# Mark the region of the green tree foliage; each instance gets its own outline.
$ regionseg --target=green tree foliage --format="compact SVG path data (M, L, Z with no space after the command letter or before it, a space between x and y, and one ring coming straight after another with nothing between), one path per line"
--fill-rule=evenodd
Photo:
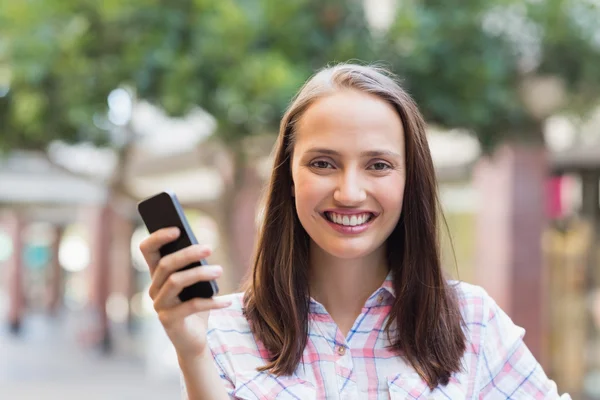
M26 2L3 2L0 6L0 148L42 148L51 140L107 142L107 134L95 126L105 117L107 93L122 84L132 88L138 96L160 105L173 115L181 115L196 104L205 108L218 119L220 137L233 144L252 134L273 131L283 110L293 93L312 72L328 63L353 59L386 62L401 75L429 121L447 127L463 127L476 134L487 151L506 138L538 140L540 119L527 111L520 92L525 78L549 74L562 80L568 92L566 106L580 113L595 104L600 88L600 59L599 6L595 0L446 0L398 1L397 17L389 31L374 44L365 23L360 0L219 0L200 0L60 1L31 0Z
M316 69L329 62L358 58L369 59L370 42L360 3L341 0L293 0L284 2L273 0L178 0L166 1L150 0L58 1L32 0L25 2L1 2L0 11L0 95L7 91L0 99L0 148L42 148L56 138L71 142L88 140L105 145L109 136L96 126L105 117L107 95L118 86L125 85L133 89L137 96L164 107L171 115L181 115L198 104L217 117L221 138L233 143L251 134L274 130L285 106L299 85Z
M597 2L586 0L511 1L507 0L431 0L399 2L398 15L388 33L380 42L380 53L387 54L391 65L405 80L405 84L422 109L428 121L447 127L463 127L477 135L485 151L490 151L500 142L508 139L541 142L540 116L531 114L521 95L524 81L535 76L553 76L565 85L567 96L564 106L579 113L584 113L600 99L600 30L597 23L600 18L600 7Z

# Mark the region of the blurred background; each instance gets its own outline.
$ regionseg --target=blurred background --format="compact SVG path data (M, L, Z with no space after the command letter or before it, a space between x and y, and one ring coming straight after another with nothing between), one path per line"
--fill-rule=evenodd
M225 274L219 283L224 294L235 291L250 262L256 226L257 203L271 167L270 152L282 113L294 93L310 75L327 64L350 60L380 64L393 70L418 103L429 124L429 142L438 174L441 197L449 228L443 235L444 265L452 276L483 286L527 333L525 340L552 379L575 399L600 399L600 23L600 0L170 0L91 1L28 0L0 2L0 399L162 399L180 396L176 356L155 316L147 291L151 279L137 245L147 234L134 206L139 200L168 188L177 192L198 239L216 248L210 261L224 266Z

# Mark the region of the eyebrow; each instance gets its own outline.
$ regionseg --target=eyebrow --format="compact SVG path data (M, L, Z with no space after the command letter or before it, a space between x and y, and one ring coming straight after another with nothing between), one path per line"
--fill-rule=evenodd
M371 150L367 151L364 151L360 153L361 158L362 157L366 156L373 157L388 156L397 158L401 159L402 158L400 154L387 150ZM335 150L324 148L312 148L308 150L307 149L306 153L316 153L329 155L336 156L340 156L341 154Z

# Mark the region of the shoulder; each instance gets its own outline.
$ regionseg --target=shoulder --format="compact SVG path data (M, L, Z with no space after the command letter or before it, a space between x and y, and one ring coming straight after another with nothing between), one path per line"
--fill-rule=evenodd
M232 304L226 308L211 311L208 319L207 336L207 341L214 357L226 354L230 356L257 355L259 351L257 343L251 330L250 325L244 314L243 305L244 293L236 293L224 296L222 298L231 300Z
M506 341L507 345L519 341L523 337L525 333L524 329L514 324L512 320L488 293L485 289L479 286L457 281L449 281L450 285L455 288L459 305L469 341L482 344L485 342L497 346L499 341L503 342Z
M208 325L207 334L210 341L218 341L221 339L239 339L239 336L249 335L250 331L250 327L243 311L243 293L235 293L223 296L220 298L231 300L232 304L228 307L223 309L211 310L208 321Z
M480 324L484 325L489 318L490 308L493 301L487 292L482 287L464 282L452 280L448 283L455 290L456 296L464 321L467 325L472 324Z
M265 364L266 357L264 347L258 343L250 329L250 325L244 314L243 302L244 298L244 293L235 293L222 297L232 300L232 304L226 308L211 311L208 322L207 337L207 343L211 351L214 361L221 371L222 376L226 377L231 382L236 382L236 376L247 371L256 372L256 368Z
M487 319L491 310L495 305L494 299L490 296L486 290L480 286L461 281L451 280L447 283L454 288L460 309L464 317L470 319L483 320Z

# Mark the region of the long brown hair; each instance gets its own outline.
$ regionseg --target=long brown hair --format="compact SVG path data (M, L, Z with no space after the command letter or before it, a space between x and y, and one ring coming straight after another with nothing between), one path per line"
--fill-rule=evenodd
M393 277L393 285L396 295L385 329L389 337L393 326L395 333L391 339L391 347L404 356L431 388L448 382L451 374L460 370L462 356L466 348L462 317L454 287L448 285L441 267L438 233L439 206L435 173L425 133L425 123L415 103L397 82L392 74L381 68L348 64L341 64L321 70L305 83L292 102L282 119L278 138L274 150L274 166L267 190L252 272L245 285L244 310L254 334L269 352L270 362L260 369L279 375L290 375L297 369L308 339L309 301L309 237L297 217L292 194L291 159L294 143L295 127L306 109L317 99L342 89L352 89L376 95L394 107L403 124L406 153L406 182L401 216L395 229L387 240L387 258Z

